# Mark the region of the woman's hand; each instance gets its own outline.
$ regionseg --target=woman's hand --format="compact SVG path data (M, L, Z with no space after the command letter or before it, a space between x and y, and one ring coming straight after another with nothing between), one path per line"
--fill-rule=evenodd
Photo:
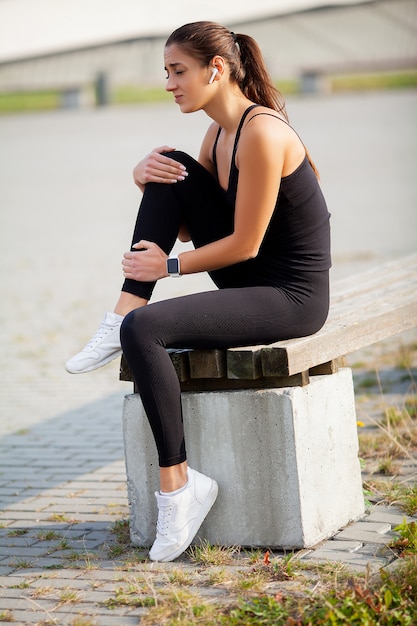
M149 182L165 183L170 184L184 180L187 175L185 166L170 158L161 153L171 152L176 149L165 145L156 148L137 164L133 171L133 176L135 184L143 191L145 185Z
M126 252L122 260L123 274L125 278L139 281L150 282L158 280L161 278L168 276L166 262L167 256L157 244L144 240L142 240L133 246L137 251Z

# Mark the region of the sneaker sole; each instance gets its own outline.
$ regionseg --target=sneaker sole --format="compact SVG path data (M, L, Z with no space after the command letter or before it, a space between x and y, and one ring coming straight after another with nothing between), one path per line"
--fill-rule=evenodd
M158 559L150 557L152 561L165 562L170 562L182 554L190 545L207 515L212 507L218 495L218 485L212 478L212 485L205 501L202 506L199 516L195 520L193 525L190 530L187 540L174 552L168 556L163 558L158 558Z
M76 371L69 369L67 365L65 367L66 371L71 374L80 374L89 372L100 368L122 355L122 348L115 353L108 357L104 360L87 368L80 370Z

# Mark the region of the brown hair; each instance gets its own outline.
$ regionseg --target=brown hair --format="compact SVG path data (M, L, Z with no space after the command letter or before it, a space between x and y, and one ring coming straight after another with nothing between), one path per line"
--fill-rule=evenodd
M276 110L288 121L284 97L274 86L268 72L260 49L256 41L250 36L243 34L235 34L222 25L209 21L200 21L181 26L170 35L166 42L166 46L173 44L179 45L184 48L187 53L199 60L202 66L208 66L216 55L223 57L229 66L231 80L235 82L247 98L257 104ZM317 176L317 170L306 149L307 156Z

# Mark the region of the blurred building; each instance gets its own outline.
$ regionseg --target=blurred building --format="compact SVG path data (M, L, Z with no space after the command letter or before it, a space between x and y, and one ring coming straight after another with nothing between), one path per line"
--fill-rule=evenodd
M10 0L2 0L0 7L0 92L47 89L61 89L70 98L92 84L104 100L106 90L129 85L163 85L163 45L167 35L180 24L198 19L212 19L228 25L233 31L249 33L259 42L271 74L275 79L302 78L306 89L313 87L319 77L331 73L417 69L417 0L336 0L324 2L309 0L243 2L230 0L222 10L210 7L210 3L188 3L189 11L180 11L184 2L136 1L135 8L140 9L138 14L123 12L123 1L114 3L119 9L112 30L111 11L108 16L110 23L98 33L93 26L86 28L82 11L71 23L59 22L38 15L38 23L31 24L31 14L21 14L28 34L16 32L9 45L1 31L7 34L7 13L3 12ZM103 16L106 12L106 0L97 4L97 23L103 24ZM27 11L37 6L41 11L47 0L26 0ZM44 29L30 44L30 35L43 25ZM24 8L24 0L14 0L16 10L19 3ZM18 37L22 38L20 47L12 45ZM85 0L84 11L88 10L89 2ZM53 1L55 6L64 4Z

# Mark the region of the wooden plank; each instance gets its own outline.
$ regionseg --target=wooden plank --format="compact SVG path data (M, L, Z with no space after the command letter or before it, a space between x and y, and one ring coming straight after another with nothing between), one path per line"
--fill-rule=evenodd
M261 357L264 376L281 375L291 375L301 370L310 369L320 364L350 353L383 339L393 336L417 325L417 307L414 300L392 310L387 303L376 312L361 319L356 319L354 313L341 319L329 320L323 330L309 337L273 344L264 348Z
M190 376L189 360L188 357L189 350L169 350L168 352L173 363L180 382L187 380ZM133 375L124 356L122 354L120 365L119 380L129 382L134 382Z
M417 272L417 253L392 261L385 263L381 266L376 266L364 271L339 280L331 284L331 299L333 304L346 298L350 298L356 294L363 293L369 293L370 290L378 290L382 287L390 283L405 282L408 278L413 280Z
M180 382L184 382L190 378L189 350L176 350L170 353L171 360L175 368L178 378Z
M119 380L124 381L130 382L134 382L133 376L125 358L123 354L122 355L120 363L119 376Z
M232 348L227 350L227 377L230 379L249 379L254 380L260 378L262 375L261 352L264 346L250 346L246 347Z
M309 375L311 376L326 375L330 375L338 372L340 366L339 359L335 359L325 363L321 364L314 367L309 370Z
M252 380L221 378L217 378L190 379L181 383L181 391L186 392L201 391L199 392L210 391L217 391L251 389L256 389L281 388L295 386L304 386L309 384L309 373L306 371L287 377L264 377Z
M193 379L207 379L212 378L214 379L225 378L227 370L226 361L226 350L213 349L211 350L191 350L189 354L190 377Z

